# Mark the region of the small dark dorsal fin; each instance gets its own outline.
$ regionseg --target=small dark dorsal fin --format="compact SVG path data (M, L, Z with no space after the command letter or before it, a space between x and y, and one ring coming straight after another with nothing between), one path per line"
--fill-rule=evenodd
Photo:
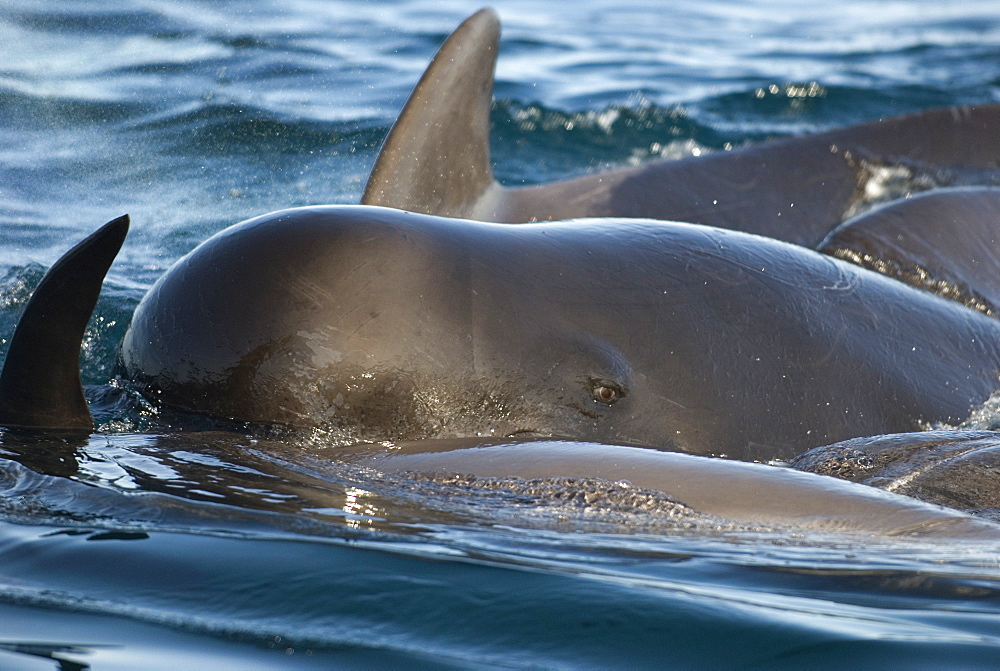
M79 365L82 338L96 304L107 272L123 243L129 227L129 217L125 215L109 222L65 253L47 272L31 297L11 339L0 378L0 425L34 428L88 430L93 428L93 421L83 393Z
M940 189L895 202L853 219L836 228L819 247L820 251L864 266L994 316L1000 316L1000 189L986 187Z
M484 8L465 20L445 41L414 90L384 143L371 173L361 203L424 213L467 218L479 199L494 182L489 153L490 121L494 75L500 36L500 21L492 9Z

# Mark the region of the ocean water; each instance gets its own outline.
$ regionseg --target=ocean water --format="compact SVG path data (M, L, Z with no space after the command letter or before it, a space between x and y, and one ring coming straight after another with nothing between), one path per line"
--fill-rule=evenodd
M48 653L101 668L608 668L847 668L988 668L1000 665L1000 546L838 536L680 523L662 509L606 494L588 503L544 489L478 489L459 482L432 489L337 464L335 450L314 439L292 444L224 433L177 433L176 427L215 429L170 415L114 384L114 351L141 296L173 262L211 234L244 218L290 206L357 202L381 141L440 41L479 5L460 0L340 1L303 0L75 2L5 1L0 8L0 354L34 285L52 260L104 221L129 212L133 230L111 271L86 340L81 365L99 429L91 438L60 446L7 432L0 437L0 669L56 668ZM504 27L494 109L493 158L501 182L526 185L663 157L679 157L941 106L1000 101L1000 10L994 0L805 3L792 0L730 0L546 3L497 0ZM554 483L562 494L587 483Z

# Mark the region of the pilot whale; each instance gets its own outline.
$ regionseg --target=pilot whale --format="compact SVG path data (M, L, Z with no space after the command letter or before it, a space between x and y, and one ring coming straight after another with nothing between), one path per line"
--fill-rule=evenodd
M666 160L534 186L502 187L493 176L489 148L494 69L499 49L500 25L495 11L484 8L470 17L445 41L409 98L384 143L365 188L362 203L438 215L501 222L524 222L589 217L634 217L684 221L756 233L814 248L836 225L864 210L870 200L884 198L878 181L887 175L908 185L896 198L927 187L1000 184L1000 104L935 110L679 160Z
M770 161L837 140L825 150L853 169L850 179L833 169L820 182L853 183L855 195L813 218L767 217L768 190L736 189L752 195L716 212L738 213L714 226L628 218L638 212L659 217L676 209L623 209L614 217L513 225L449 218L369 206L312 207L276 212L236 225L205 242L166 273L141 303L120 349L121 371L156 402L223 419L321 429L337 443L451 437L565 437L608 445L609 458L670 470L683 462L707 477L755 479L734 466L698 457L653 459L633 446L757 460L791 457L807 448L857 436L913 430L928 423L961 421L997 387L1000 326L992 309L946 299L902 273L886 276L804 248L818 244L831 255L858 241L890 247L899 237L890 209L859 219L817 244L855 206L859 166L945 164L956 182L990 176L990 125L997 110L990 107L931 113L719 155L718 164L689 161L682 173L715 166L731 187L740 170L797 180L801 162L768 174ZM89 431L93 426L76 371L80 337L103 278L127 231L128 218L119 218L91 236L53 267L32 299L12 340L0 379L0 425ZM506 190L492 182L487 155L464 172L442 168L445 184L419 181L430 173L411 172L433 211L454 195L476 216L517 211L516 221L604 213L598 184L642 186L629 201L637 205L659 180L630 182L630 171L530 189ZM414 96L381 153L365 201L404 194L406 166L425 154L395 151L413 118ZM415 463L492 474L492 453L462 449L441 457L395 457L382 466L407 469ZM995 284L952 267L963 260L910 239L902 253L933 259L928 267L988 296ZM566 472L584 448L547 443L544 472ZM922 133L939 131L959 145L981 132L985 140L952 161L946 142L918 141ZM982 222L982 207L994 207L995 192L982 190L963 214ZM933 195L903 203L907 220L926 219ZM486 189L453 188L452 177L488 174ZM695 218L704 194L722 194L718 184L688 193ZM502 449L507 463L522 463L532 445ZM657 180L685 161L638 169ZM946 195L968 205L974 194L953 190ZM526 203L569 208L564 210L518 209ZM489 27L489 11L466 25ZM806 498L824 487L805 480ZM759 481L784 491L770 475Z
M998 386L1000 321L958 303L806 248L751 234L691 224L645 220L607 219L513 225L459 220L367 206L325 206L279 211L238 224L207 240L163 275L137 308L119 352L125 376L140 383L148 397L178 408L232 420L326 429L340 442L488 436L557 436L755 460L790 457L806 449L857 436L917 430L925 422L960 422Z
M533 478L562 479L584 478L615 482L614 488L658 490L671 497L688 520L709 514L714 529L721 523L761 527L897 537L995 541L1000 535L1000 526L969 515L857 484L786 468L612 444L523 439L475 440L426 440L346 447L335 450L335 459L417 482L441 473L474 474L475 479L514 478L530 485ZM90 440L93 425L80 384L77 362L84 327L106 273L128 230L127 216L108 223L72 249L49 270L31 298L14 333L0 377L0 427L28 427L45 431L25 433L0 428L0 437L8 457L18 455L32 468L66 476L75 474L73 448ZM245 442L245 436L216 432L188 431L153 437L166 449L216 449ZM275 438L253 441L256 449L284 451L292 446ZM49 439L57 451L38 450ZM115 437L102 434L98 440L111 441Z

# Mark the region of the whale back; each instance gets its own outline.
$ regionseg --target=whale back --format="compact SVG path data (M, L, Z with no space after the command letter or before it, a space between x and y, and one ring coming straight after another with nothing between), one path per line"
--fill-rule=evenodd
M1000 316L1000 188L955 188L934 191L890 204L846 222L831 233L818 249L823 252L896 278L915 286L958 301L969 307L994 316Z
M411 95L381 149L364 192L362 203L444 216L513 223L592 217L645 218L690 222L759 234L813 248L838 224L878 204L938 186L997 184L1000 174L995 158L1000 155L1000 104L927 111L853 126L674 160L662 160L534 186L503 187L493 177L489 154L490 115L500 29L496 13L486 8L471 16L446 40Z

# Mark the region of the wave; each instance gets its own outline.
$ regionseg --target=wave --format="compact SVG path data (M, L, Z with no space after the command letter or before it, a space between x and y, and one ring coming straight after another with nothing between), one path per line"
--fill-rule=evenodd
M159 138L162 147L173 151L207 156L259 154L296 154L330 150L351 152L371 150L379 146L388 128L370 119L362 118L340 122L321 122L283 113L277 113L249 105L232 102L221 103L185 104L129 124L128 130L133 133Z

